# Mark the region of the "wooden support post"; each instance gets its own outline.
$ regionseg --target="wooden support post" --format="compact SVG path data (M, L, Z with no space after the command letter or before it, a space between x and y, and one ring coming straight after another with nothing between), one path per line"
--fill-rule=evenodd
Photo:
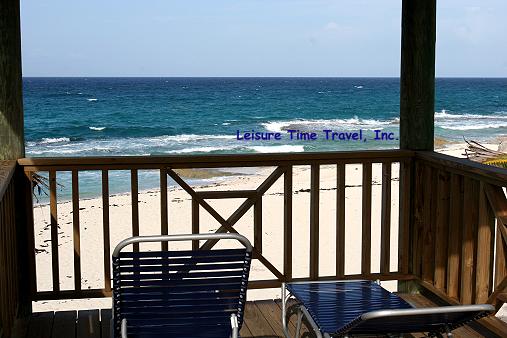
M400 148L414 150L434 150L434 144L435 60L436 24L436 0L403 0L402 7L402 30L401 53L400 96Z
M20 17L20 0L2 0L0 7L0 160L5 159L16 159L24 157L24 132L22 90Z

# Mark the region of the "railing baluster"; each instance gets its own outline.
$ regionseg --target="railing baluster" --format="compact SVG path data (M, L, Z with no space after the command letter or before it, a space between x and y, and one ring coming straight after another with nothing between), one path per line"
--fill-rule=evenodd
M311 280L317 280L319 273L319 206L320 184L320 164L311 164L311 177L310 200L310 272L309 272Z
M410 233L411 229L410 222L411 218L412 184L412 160L405 160L400 162L399 177L399 228L398 251L398 268L399 272L406 274L409 272L410 257L409 258L410 250Z
M446 276L448 244L449 222L449 201L450 195L449 178L449 174L441 170L438 171L437 193L435 235L435 260L434 283L435 287L441 290L445 290L445 284Z
M199 202L194 198L192 198L192 234L198 234L200 230L199 229ZM192 250L198 250L199 248L199 241L197 240L193 240L192 243Z
M76 291L81 291L81 266L80 257L81 253L80 246L80 227L79 204L79 179L77 170L72 170L72 194L73 216L73 232L74 254L74 282Z
M59 261L58 238L58 223L57 200L57 194L56 173L53 169L49 173L50 206L50 213L51 235L51 244L52 266L53 292L60 292L59 269Z
M382 165L382 197L381 220L381 246L380 269L380 273L390 273L390 247L391 225L391 186L392 166L391 162L384 162Z
M107 291L111 291L111 270L110 247L110 230L109 207L109 181L108 170L102 170L102 205L103 227L103 245L104 249L103 253L104 255L104 284Z
M494 243L494 235L495 217L488 203L487 197L484 190L484 185L481 181L479 192L478 228L477 239L478 243L477 248L476 292L476 303L484 303L487 301L492 289Z
M371 211L372 197L371 193L372 185L372 164L366 161L363 165L362 194L362 233L361 270L362 274L369 275L371 272Z
M423 179L424 185L422 189L423 195L423 212L419 230L420 236L419 240L420 246L417 248L420 250L422 278L425 281L432 283L434 278L435 240L434 232L435 226L434 226L436 203L436 188L437 182L435 174L437 170L429 166L423 166Z
M258 195L260 196L257 196L256 201L254 205L254 245L258 252L262 254L262 246L263 248L262 241L262 237L263 233L262 226L262 195Z
M463 209L463 192L462 177L456 174L451 174L450 187L450 204L449 208L450 212L449 220L448 249L447 278L447 295L452 298L457 298L459 294L459 277L461 257L461 253L462 233L461 229L462 225Z
M475 272L474 255L476 244L476 229L478 217L478 181L466 177L464 181L463 230L462 258L461 279L461 288L460 299L463 304L471 304L474 300L473 277Z
M287 166L285 170L284 179L284 273L286 280L290 281L292 278L292 211L293 179L292 166Z
M337 179L336 202L336 276L341 279L345 274L345 190L346 168L345 164L342 163L337 165Z
M139 212L138 189L138 169L131 169L131 194L132 216L132 236L139 236ZM139 252L139 244L134 242L133 247L134 252Z
M160 193L161 215L161 235L168 235L168 208L167 201L168 203L167 196L167 169L168 168L164 167L160 169ZM161 247L163 251L168 251L168 242L162 242Z

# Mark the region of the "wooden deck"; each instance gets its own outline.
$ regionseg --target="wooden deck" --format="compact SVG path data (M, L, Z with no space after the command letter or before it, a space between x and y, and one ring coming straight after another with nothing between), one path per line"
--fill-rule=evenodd
M17 321L11 338L110 338L110 328L111 310L107 309L97 310L71 311L34 313L31 318ZM245 320L241 332L241 337L283 337L281 322L281 300L262 300L260 301L248 302L245 311ZM480 324L473 327L467 326L454 330L455 338L488 337L503 337L483 328ZM401 294L403 298L418 307L436 306L430 300L419 294ZM494 320L500 331L507 332L507 324ZM292 335L295 329L294 323L290 323L290 328ZM423 335L408 335L408 337L423 337Z

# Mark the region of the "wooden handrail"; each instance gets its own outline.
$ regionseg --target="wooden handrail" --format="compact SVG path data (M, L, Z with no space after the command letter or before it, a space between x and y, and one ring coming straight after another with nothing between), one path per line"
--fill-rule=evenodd
M145 157L131 156L109 157L73 157L51 158L23 158L18 160L18 164L24 167L26 171L46 171L50 169L59 170L69 170L73 169L86 170L117 169L158 169L164 165L173 168L199 168L269 166L292 165L303 165L312 162L323 164L350 163L361 163L366 160L376 161L389 160L393 161L412 157L415 152L406 150L372 150L366 151L320 152L293 153L287 154L282 153L264 154L234 154L192 155L146 156Z
M422 160L447 171L470 177L496 185L503 186L507 185L507 169L497 167L483 164L462 158L458 158L448 155L434 152L416 151L415 156L416 160Z

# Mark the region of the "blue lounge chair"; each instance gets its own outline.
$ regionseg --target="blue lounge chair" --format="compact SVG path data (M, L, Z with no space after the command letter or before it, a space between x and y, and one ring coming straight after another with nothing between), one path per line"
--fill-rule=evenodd
M291 283L282 285L282 319L285 336L289 337L288 320L291 315L297 315L296 337L299 337L303 321L309 329L311 337L348 337L366 335L386 335L390 336L421 332L426 333L431 337L441 337L444 333L451 337L451 331L460 326L494 312L493 305L471 305L424 308L414 308L400 297L384 289L376 283L371 281L334 281L330 282L307 282ZM297 302L287 309L288 301L292 296Z
M211 337L215 338L238 337L243 320L247 286L251 260L252 245L245 237L235 234L201 234L195 235L151 236L132 237L120 242L113 252L113 310L112 329L114 338L153 337ZM244 247L239 249L227 249L184 251L153 251L133 252L121 251L133 243L205 240L211 240L231 239L239 241Z

